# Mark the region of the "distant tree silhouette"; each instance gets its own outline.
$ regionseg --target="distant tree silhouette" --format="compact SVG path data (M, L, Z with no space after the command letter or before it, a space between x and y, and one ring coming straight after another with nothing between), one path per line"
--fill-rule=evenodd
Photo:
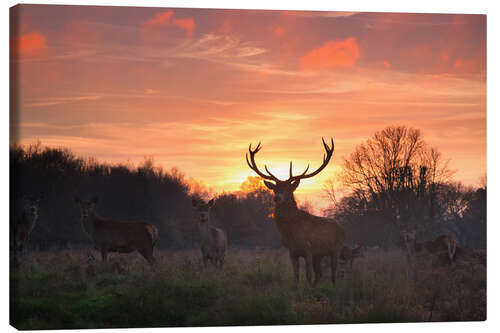
M485 229L480 231L481 221L486 221L485 212L486 188L477 192L460 184L451 182L453 172L449 168L439 152L425 143L419 130L403 126L390 126L376 133L369 139L356 147L355 151L343 160L343 170L341 176L344 188L350 192L341 199L337 201L331 185L326 188L334 206L325 211L330 215L334 215L342 221L349 236L347 242L356 242L368 245L380 245L384 246L401 245L401 241L398 226L403 225L417 230L420 238L429 239L441 233L451 234L472 246L481 247L481 237L485 237ZM477 231L474 236L467 228ZM484 196L484 206L481 200ZM477 221L472 224L468 221Z
M373 205L376 209L395 222L407 224L416 219L422 223L435 218L437 213L435 205L438 185L449 180L452 173L442 159L441 154L434 148L429 148L425 143L419 130L402 126L390 126L381 131L375 133L373 137L358 146L348 158L344 159L342 179L345 187L351 190L356 195Z
M94 159L78 157L68 149L43 147L39 142L28 146L11 145L10 150L10 179L11 215L21 210L19 203L21 196L46 192L46 197L40 204L40 218L31 235L29 247L36 250L57 249L69 247L88 246L88 240L82 231L79 220L79 209L72 200L75 194L87 199L94 195L100 196L99 211L105 217L120 220L143 220L154 224L159 230L158 248L176 248L195 247L200 240L196 222L192 212L191 197L212 197L211 193L198 181L187 180L179 169L173 168L168 171L155 165L153 157L148 156L136 167L130 164L115 164L101 163ZM220 224L228 233L230 246L279 246L280 244L270 217L272 202L269 192L260 185L258 177L251 177L242 187L244 192L220 195L213 210L215 224Z

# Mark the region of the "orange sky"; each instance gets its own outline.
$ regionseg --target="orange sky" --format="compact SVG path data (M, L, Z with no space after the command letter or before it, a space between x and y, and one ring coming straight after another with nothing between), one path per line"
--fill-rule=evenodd
M25 5L15 8L11 41L17 76L14 82L15 104L15 142L25 144L40 140L44 145L69 147L78 154L113 162L141 162L145 156L154 156L156 163L166 168L177 167L188 177L194 178L219 191L235 191L248 175L254 175L243 159L249 143L263 143L256 162L265 163L279 176L287 176L288 162L292 159L297 172L311 162L311 169L320 165L324 151L320 137L335 139L335 153L329 166L316 178L304 181L297 191L299 199L320 202L322 184L339 170L343 158L353 151L354 147L388 125L406 125L421 129L426 142L440 150L456 172L455 178L473 186L486 171L486 16L479 15L266 11Z

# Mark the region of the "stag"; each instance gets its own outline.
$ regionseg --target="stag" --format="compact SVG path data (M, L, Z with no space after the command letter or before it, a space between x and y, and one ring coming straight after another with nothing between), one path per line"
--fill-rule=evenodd
M40 201L44 196L43 192L38 196L24 196L22 199L22 208L19 213L11 215L10 223L11 241L11 246L15 257L19 253L24 252L30 236L38 220Z
M200 234L200 247L202 254L204 265L206 268L209 261L217 267L222 269L224 262L227 246L227 238L226 234L223 230L210 225L210 210L214 204L214 199L212 199L207 203L194 197L192 200L192 205L195 212L199 217L198 225Z
M255 162L255 156L261 148L260 142L253 151L250 144L246 159L248 166L262 178L265 179L264 184L274 192L275 211L274 217L281 241L288 250L294 273L294 284L297 288L299 281L299 257L304 258L306 266L306 276L308 283L312 286L312 272L314 268L315 278L314 285L320 280L322 275L321 266L322 257L330 257L331 269L332 273L331 278L334 285L338 259L346 236L343 227L334 220L313 215L298 208L293 192L297 189L302 179L310 178L320 173L328 164L333 154L334 144L332 139L330 148L323 139L323 144L326 151L322 164L315 172L308 173L309 165L302 174L293 176L292 163L290 161L290 174L288 180L280 180L265 167L266 173L260 171Z
M95 208L98 201L97 196L90 200L85 200L75 197L75 202L80 206L81 214L81 222L83 230L88 236L94 245L94 246L101 254L103 262L107 262L107 256L109 252L130 253L136 250L147 260L149 264L153 265L155 261L153 254L154 247L158 238L158 230L154 225L144 222L125 222L102 218L96 212Z

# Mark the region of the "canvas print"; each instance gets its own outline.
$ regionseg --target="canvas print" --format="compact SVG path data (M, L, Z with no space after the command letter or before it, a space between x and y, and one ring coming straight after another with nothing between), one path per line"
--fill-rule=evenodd
M10 324L19 329L49 329L417 322L486 320L486 15L129 7L44 5L20 5L10 8Z

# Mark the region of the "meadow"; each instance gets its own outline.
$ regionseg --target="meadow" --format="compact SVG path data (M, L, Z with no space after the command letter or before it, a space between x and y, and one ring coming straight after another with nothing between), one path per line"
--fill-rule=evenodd
M293 289L292 271L287 252L283 249L248 250L230 248L223 270L203 267L199 250L156 251L157 265L153 270L139 254L111 254L107 264L102 264L96 252L96 261L88 260L87 252L82 250L68 250L56 252L34 252L26 254L17 268L11 268L10 281L10 323L18 329L102 328L189 326L261 325L446 321L477 321L486 319L486 270L484 266L472 263L459 263L452 267L434 267L430 261L420 262L415 279L407 278L407 265L405 253L399 250L369 251L355 262L352 270L347 269L343 279L338 279L335 286L331 286L329 270L325 259L323 280L313 289L306 284L303 269L299 289Z

